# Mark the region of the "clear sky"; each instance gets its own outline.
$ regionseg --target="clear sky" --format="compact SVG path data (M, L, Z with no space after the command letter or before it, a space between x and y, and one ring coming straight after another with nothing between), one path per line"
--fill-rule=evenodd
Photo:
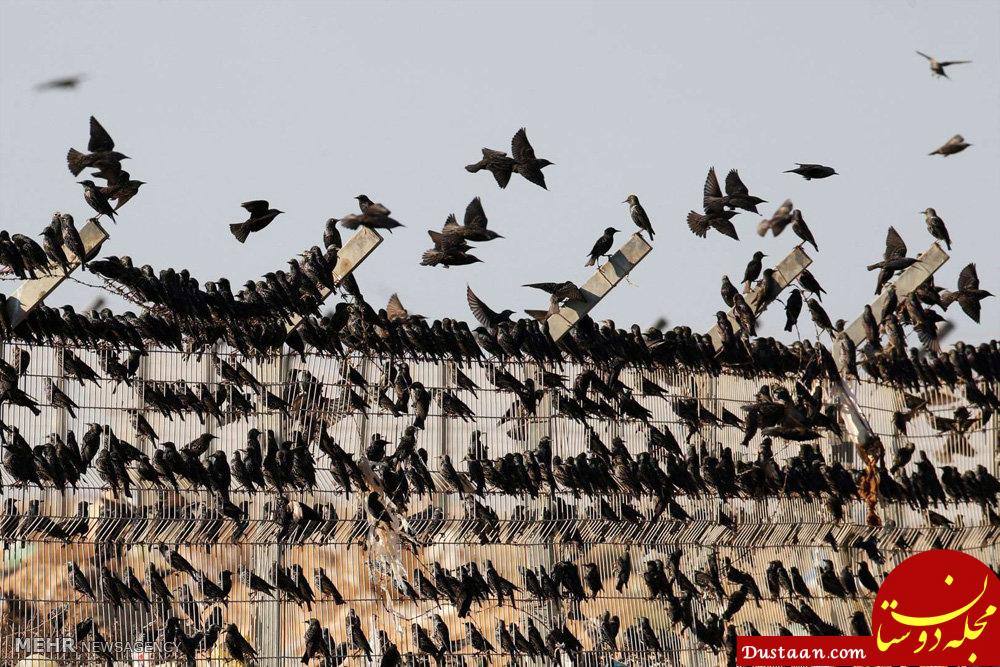
M938 272L938 283L953 288L960 268L976 260L983 287L1000 294L1000 223L993 209L1000 183L1000 2L665 3L263 3L241 2L25 3L0 1L0 229L36 234L57 209L83 220L91 214L63 158L68 147L86 148L89 114L100 119L129 159L126 169L149 184L124 209L103 254L131 255L137 265L185 267L203 282L225 274L236 285L279 267L303 248L320 243L325 219L357 210L353 196L363 192L388 206L407 227L396 231L358 272L363 291L378 308L394 290L414 313L471 318L464 297L466 282L494 309L544 307L545 295L518 286L531 281L586 280L585 255L606 225L634 231L622 199L638 194L657 229L654 252L594 311L595 318L647 325L660 315L705 331L714 321L722 273L737 282L755 249L778 260L796 244L790 230L777 239L756 236L757 215L741 214L734 219L742 240L693 237L683 221L688 210L699 206L706 168L737 169L769 213L787 196L800 208L820 246L812 271L830 293L824 302L832 318L853 319L873 296L874 278L863 266L880 258L887 226L897 227L914 255L932 242L919 211L935 206L953 236L952 260ZM447 270L418 266L431 229L481 195L491 226L506 237L476 249L484 264ZM488 174L463 171L485 145L507 151L512 133L524 125L538 155L557 163L546 170L549 192L516 177L503 192ZM241 247L227 229L244 218L240 202L260 197L287 212ZM983 324L976 328L954 305L955 336L969 341L1000 336L1000 297L983 301ZM841 175L811 183L783 172L799 161L833 165ZM33 93L37 81L82 72L89 77L75 92ZM934 79L915 49L946 59L973 59L949 70L952 80ZM927 153L958 132L974 145L960 156L928 158ZM86 305L94 292L67 283L49 303ZM765 317L761 333L779 333L781 314Z

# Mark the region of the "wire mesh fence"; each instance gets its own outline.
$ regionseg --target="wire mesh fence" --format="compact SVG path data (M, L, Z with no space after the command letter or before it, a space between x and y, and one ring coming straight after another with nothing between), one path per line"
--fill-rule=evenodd
M764 383L794 388L794 379L756 379L626 367L619 376L649 417L639 418L614 400L592 396L593 410L581 418L568 407L575 381L590 369L573 363L554 368L516 362L456 363L316 354L248 360L223 349L197 354L151 350L128 380L112 380L107 351L21 345L31 360L18 386L38 402L37 412L7 403L0 408L6 439L21 436L45 461L44 445L82 439L90 429L131 445L151 459L168 441L180 448L206 434L213 436L202 459L222 451L231 464L246 446L251 427L281 443L302 441L315 460L315 487L249 490L234 482L227 498L182 480L178 489L144 480L135 462L114 491L96 463L73 482L18 485L6 468L0 531L4 558L0 586L0 663L199 664L233 659L228 632L232 627L255 648L258 664L341 664L347 659L392 664L395 649L407 665L546 661L568 657L583 664L726 664L723 628L731 624L737 633L807 632L789 616L786 603L808 603L822 619L850 634L853 612L869 614L873 595L862 586L840 597L820 583L818 566L828 559L837 574L866 563L877 579L908 555L934 547L963 549L992 565L1000 561L997 533L986 504L951 496L929 508L952 523L940 526L920 504L882 500L880 529L867 525L861 500L846 502L839 518L819 492L762 494L674 489L668 509L656 493L630 491L627 482L545 486L537 494L506 490L505 471L527 469L525 458L548 438L553 470L594 452L593 437L608 447L619 440L630 456L710 474L705 461L733 460L739 474L751 470L761 453L762 435L746 441L739 417ZM965 400L945 387L919 392L929 406L899 433L893 415L906 407L903 391L861 380L853 388L866 415L886 446L888 462L908 442L938 466L997 474L1000 438L995 419L960 432L939 432L932 416L948 416ZM364 489L345 489L338 465L318 442L328 436L375 478L384 472L371 448L384 446L389 457L410 437L429 471L433 490L410 479L402 529L376 530ZM806 444L774 438L771 444L776 465L817 456L851 471L862 467L852 446L828 432ZM401 366L430 394L428 417L414 433L414 407L393 399ZM677 413L674 398L694 398L715 415L736 415L736 425L721 419L694 428ZM546 373L559 373L567 387L522 394L498 386L496 369L543 388ZM810 597L768 585L768 569L776 559L799 576ZM737 606L742 585L727 575L729 565L751 576L762 593ZM221 376L217 359L244 366L259 387ZM653 596L645 575L665 563L670 591ZM479 573L487 589L453 600L447 586L476 580ZM325 642L305 657L310 618L329 632ZM68 353L98 372L97 380L80 380ZM653 432L677 443L678 454L650 439ZM428 652L414 624L432 638L438 653ZM350 631L355 615L371 650ZM645 379L664 389L662 396L640 390ZM73 568L83 575L91 594L74 585ZM459 398L471 411L460 417L449 397ZM460 471L461 489L447 475L448 463ZM477 494L474 470L484 468L485 483ZM3 358L15 364L15 346L3 345ZM632 576L622 584L622 560L630 560ZM441 623L451 636L443 644L435 630ZM194 573L170 560L179 553ZM164 582L162 595L153 592L156 577ZM492 571L511 584L493 585ZM53 398L53 386L72 401ZM560 579L548 593L545 581Z

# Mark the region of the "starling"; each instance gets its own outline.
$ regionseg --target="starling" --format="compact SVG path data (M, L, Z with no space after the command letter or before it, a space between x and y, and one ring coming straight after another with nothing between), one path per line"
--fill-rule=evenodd
M482 159L478 162L464 167L468 172L475 173L485 169L492 173L497 183L501 188L505 188L509 182L515 166L515 160L509 157L506 153L486 148L482 148Z
M721 291L721 295L724 302L728 307L732 307L734 302L734 297L738 292L737 288L732 284L728 276L724 275L722 279Z
M449 215L442 230L443 234L457 236L468 241L477 242L485 242L503 237L497 233L487 228L488 220L479 197L475 197L467 206L464 217L463 224L459 225L454 215Z
M515 311L505 309L498 313L491 309L475 295L471 288L467 286L467 301L470 308L477 321L489 329L495 329L499 324L510 321L510 317Z
M614 234L620 231L612 227L608 227L604 231L603 235L598 238L589 254L589 259L585 266L593 266L600 257L609 257L608 253L614 241Z
M687 216L687 224L690 230L698 237L705 238L710 227L718 232L735 240L740 240L731 219L738 213L736 211L714 210L703 215L691 210Z
M776 237L780 235L791 220L791 213L794 208L794 204L790 199L786 199L778 208L770 218L761 220L758 225L757 231L759 236L765 236L768 231L771 231L772 235Z
M741 180L736 169L731 169L726 178L726 193L724 197L715 172L714 167L709 170L704 187L703 206L706 212L720 211L724 206L732 209L739 208L750 212L757 213L757 205L766 202L758 197L750 195L748 189Z
M71 147L67 154L67 162L69 169L74 176L78 176L84 169L93 167L104 168L109 165L119 166L121 161L129 157L113 150L114 142L108 133L92 115L90 121L90 136L88 146L89 154L84 154Z
M229 224L230 231L240 243L244 243L252 232L261 231L273 221L275 217L283 212L279 210L269 208L269 203L265 200L253 200L240 204L250 214L245 222Z
M937 214L934 208L927 208L923 213L925 217L925 223L930 234L936 239L945 242L948 250L951 250L951 242L949 234L942 219Z
M60 216L60 224L63 242L63 246L75 255L80 264L81 270L86 271L86 266L87 256L86 249L78 231L75 227L73 217L67 213Z
M786 323L784 329L787 332L791 332L793 327L797 326L797 320L802 308L803 302L801 291L797 288L793 288L790 292L785 305Z
M530 182L543 188L547 189L542 169L553 164L549 160L536 158L534 150L527 138L525 129L521 128L513 137L511 146L514 162L513 171L518 173Z
M948 293L947 298L948 303L957 300L962 310L974 321L979 323L981 311L980 301L990 296L994 296L991 292L981 289L975 263L971 263L962 269L959 276L957 293Z
M572 281L565 281L560 283L550 282L535 283L522 285L524 287L528 287L538 289L550 294L555 301L559 303L567 301L585 301L586 299L582 291Z
M966 143L961 134L956 134L940 147L928 155L938 155L947 156L961 152L973 144Z
M798 166L794 169L785 171L784 173L795 173L801 175L805 180L820 179L826 178L830 176L839 174L833 168L818 164L810 164L796 163Z
M929 61L929 66L933 76L949 78L945 70L946 67L959 64L967 64L973 62L969 60L951 61L938 61L932 57L919 51L915 52Z
M818 328L833 335L833 325L828 315L819 303L814 298L809 298L806 303L813 321Z
M799 209L795 209L791 214L792 222L792 230L802 241L802 245L809 242L818 252L818 246L806 223L803 218Z
M751 260L746 267L742 282L745 291L748 291L754 281L756 281L760 275L762 268L762 259L767 256L762 251L756 251Z
M40 92L55 90L71 90L76 88L86 77L81 74L55 78L35 85L33 90Z
M629 203L630 216L633 222L640 230L640 237L644 230L649 233L650 241L655 235L647 214L638 199L637 195L631 194L622 203Z
M97 187L93 181L89 179L77 182L84 187L84 197L87 204L100 215L106 215L116 222L114 209L101 189Z

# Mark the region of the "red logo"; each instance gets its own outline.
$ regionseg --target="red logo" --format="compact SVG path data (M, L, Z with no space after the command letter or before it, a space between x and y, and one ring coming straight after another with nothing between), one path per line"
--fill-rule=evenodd
M738 637L736 661L738 665L812 666L817 665L891 666L896 665L1000 665L1000 580L990 568L972 556L952 550L932 550L908 558L889 573L882 584L873 606L870 637Z

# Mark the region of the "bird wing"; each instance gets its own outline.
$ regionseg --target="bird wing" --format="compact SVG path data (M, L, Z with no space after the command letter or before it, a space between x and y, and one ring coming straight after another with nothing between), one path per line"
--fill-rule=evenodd
M114 147L114 142L110 135L96 119L92 115L90 118L90 137L88 145L89 152L111 151Z
M727 175L725 185L727 195L749 195L749 190L741 180L736 169L732 169Z
M976 268L975 263L971 263L964 267L960 273L958 281L958 287L959 291L979 290L979 281Z
M391 211L381 203L376 202L372 202L364 212L366 215L379 216L386 216L390 215Z
M891 225L887 232L885 252L883 256L885 260L896 258L905 257L907 250L906 245L899 233Z
M475 318L484 326L488 328L492 327L495 320L499 316L475 295L471 288L467 286L467 302Z
M720 233L733 239L738 241L739 239L735 226L731 221L719 218L711 218L711 226Z
M561 286L561 283L547 282L542 282L540 283L526 284L522 287L529 287L541 290L547 293L552 294L556 291L557 288Z
M718 180L716 174L714 167L711 167L708 172L703 189L703 198L704 208L708 210L710 198L722 198L722 193L721 188Z
M451 229L459 227L459 224L454 213L448 215L442 229L443 232L447 232Z
M479 197L478 196L471 200L466 209L464 217L464 225L468 227L473 227L479 229L486 229L487 223L487 218Z
M953 145L960 144L964 142L964 138L961 134L956 134L951 138L947 141L945 145Z
M967 64L973 62L970 60L961 60L959 61L947 61L939 62L939 65L943 67L959 64Z
M251 200L241 204L242 207L249 212L252 218L258 217L266 214L269 209L269 204L267 200Z
M919 51L916 51L917 54L920 55L931 62L934 59L932 57Z
M395 292L389 298L386 309L388 319L391 321L407 318L408 313Z
M532 163L536 158L534 151L527 138L525 129L521 128L514 136L511 143L513 157L517 162L524 163Z

